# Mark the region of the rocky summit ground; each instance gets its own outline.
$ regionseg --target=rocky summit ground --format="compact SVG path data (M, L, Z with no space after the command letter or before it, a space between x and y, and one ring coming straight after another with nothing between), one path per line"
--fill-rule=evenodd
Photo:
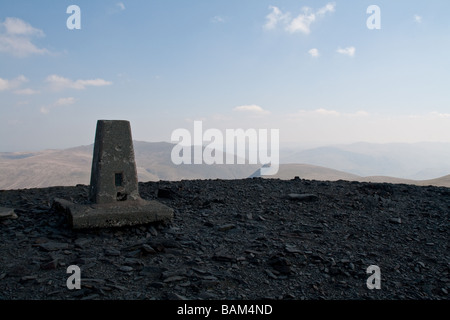
M140 195L146 199L156 199L174 209L174 219L169 225L153 224L115 229L71 230L64 215L52 208L52 200L58 197L81 203L87 201L88 186L0 191L0 206L15 209L15 215L2 214L0 222L0 299L169 299L299 299L327 299L426 300L449 299L450 282L449 235L450 189L441 187L421 187L409 185L377 184L340 181L326 182L295 179L289 181L257 178L240 180L204 180L140 183ZM77 264L81 273L81 289L69 290L66 285L70 275L66 268ZM379 266L381 275L381 289L369 289L367 268L372 265Z

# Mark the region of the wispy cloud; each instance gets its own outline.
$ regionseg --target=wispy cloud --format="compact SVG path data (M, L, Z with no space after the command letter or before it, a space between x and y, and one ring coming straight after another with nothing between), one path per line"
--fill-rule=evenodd
M336 4L334 3L328 3L323 7L319 9L318 10L316 13L319 17L324 15L330 12L334 12L335 10Z
M286 31L291 32L289 33L301 32L305 34L309 34L311 25L316 19L316 15L314 14L310 8L303 8L303 13L299 15L290 22L286 28Z
M319 57L320 53L319 55L319 52L317 48L313 48L309 50L308 53L312 56L310 57L315 57L313 58Z
M34 54L47 54L51 52L44 48L39 48L31 42L33 37L44 37L45 35L43 31L33 27L28 23L18 18L12 17L7 17L4 22L0 22L0 52L5 52L17 57L25 57Z
M370 113L366 111L362 110L361 110L359 111L358 111L354 113L348 114L349 116L358 117L366 117L370 116Z
M441 118L450 118L450 113L442 113L434 111L430 113L432 115L430 116Z
M19 87L24 83L28 82L28 80L25 76L21 75L12 80L4 79L0 78L0 91L14 90L15 89Z
M263 115L270 114L270 112L257 105L241 105L243 106L238 106L233 109L234 111L241 112L246 112L259 115Z
M275 29L278 24L282 23L284 26L284 30L290 33L300 32L308 35L311 31L311 25L319 18L321 18L327 14L335 11L336 3L328 3L328 4L320 8L315 11L311 8L307 7L302 8L302 13L293 18L291 16L290 12L283 13L279 8L274 6L270 6L269 9L273 11L266 17L266 22L264 26L267 29Z
M50 108L48 107L41 107L40 110L41 113L46 114L50 112Z
M54 104L56 106L62 106L69 105L75 103L75 98L71 97L67 97L69 98L61 98L57 100Z
M367 111L361 110L357 111L353 113L349 113L341 112L334 110L322 108L317 108L319 109L311 110L300 110L295 113L290 114L286 115L291 119L294 119L300 117L304 118L305 117L360 117L367 117L370 115Z
M422 23L422 17L416 14L414 16L414 21L417 23Z
M12 35L20 35L37 36L41 37L45 36L45 35L42 30L36 29L26 22L18 18L11 17L7 17L3 23L3 25L6 29L6 33Z
M280 21L281 22L288 23L291 18L289 13L285 14L283 14L279 8L274 6L270 6L269 9L273 11L272 12L266 16L266 24L263 26L267 29L274 29Z
M352 47L347 47L343 49L338 47L337 52L344 55L348 55L350 57L354 57L356 49L354 48L356 47L350 46Z
M56 90L60 90L68 88L73 89L81 90L86 89L87 86L105 86L110 85L113 83L100 78L89 80L76 80L74 81L70 79L62 77L54 74L47 77L46 82L50 84L51 89Z
M39 94L40 92L41 91L30 89L32 88L26 88L24 89L15 90L14 93L14 94L21 95L30 95Z
M325 116L340 116L340 113L337 111L333 110L329 110L321 108L316 110L315 109L314 113Z
M61 98L56 101L52 104L48 106L40 108L40 112L44 114L48 114L49 113L51 109L58 107L70 105L75 103L76 101L77 100L73 97L68 97L66 98Z
M115 15L120 13L126 10L126 8L125 3L121 1L122 2L112 2L106 9L106 13L109 15Z
M225 22L225 18L221 16L215 16L209 20L213 23L223 23Z

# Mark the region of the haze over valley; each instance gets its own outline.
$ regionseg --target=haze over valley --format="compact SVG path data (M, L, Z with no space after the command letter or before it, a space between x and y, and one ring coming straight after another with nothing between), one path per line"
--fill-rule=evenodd
M450 143L384 144L357 143L346 145L335 145L304 149L280 149L280 169L275 176L263 176L263 178L282 179L292 179L297 176L302 179L335 181L339 180L402 183L421 185L433 185L450 187ZM52 186L73 186L79 184L89 185L90 181L93 145L88 145L66 149L29 152L0 153L0 189L42 188ZM134 141L138 178L141 182L162 180L175 181L186 179L244 179L250 177L260 177L259 171L261 164L223 164L219 165L195 164L174 165L171 160L171 154L174 144L163 142L150 142Z

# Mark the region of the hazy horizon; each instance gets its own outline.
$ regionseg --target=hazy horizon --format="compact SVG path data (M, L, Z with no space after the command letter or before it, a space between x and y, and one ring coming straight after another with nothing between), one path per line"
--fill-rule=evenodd
M336 170L362 177L381 176L414 180L426 180L439 178L450 175L450 143L426 142L410 144L406 143L393 143L379 144L359 142L350 144L320 145L316 146L310 145L296 146L280 148L278 157L280 166L289 165L309 165ZM28 166L34 167L45 166L45 162L56 163L61 160L62 155L66 160L65 166L71 166L72 161L79 158L84 161L92 156L93 148L93 143L87 145L73 146L69 148L61 149L27 150L15 153L5 152L0 152L0 164L3 165L4 175L8 172L12 180L11 170L16 171L20 167L25 171L29 171ZM157 142L150 142L133 140L136 154L142 161L149 163L148 168L152 173L158 165L158 161L165 163L170 162L171 154L177 144L163 141ZM238 158L245 158L244 163L249 164L250 149L247 143L247 149L236 154ZM225 155L229 153L226 147L222 149L217 147L216 151L223 152L221 159L225 162ZM203 154L196 154L195 147L191 145L191 153L192 159L197 158ZM160 157L163 150L166 158L160 159L150 166L155 157ZM209 175L214 168L207 165L205 169ZM83 170L89 171L91 159ZM236 162L225 167L239 167ZM255 168L263 165L260 158ZM205 150L211 146L204 144ZM190 169L197 170L197 165Z
M380 145L412 145L435 144L450 144L450 142L440 141L429 141L407 142L388 142L384 143L361 141L357 141L348 143L342 142L338 143L312 142L303 142L281 143L280 147L280 151L298 151L326 147L332 147L349 146L361 144ZM94 145L95 131L92 136L92 141L88 143L76 145L71 145L56 147L33 148L17 150L0 150L0 153L19 153L34 152L50 150L63 150ZM178 142L165 141L161 140L157 141L149 141L133 139L134 143L138 142L149 143L166 143L176 145ZM210 142L204 142L201 146L207 147ZM223 151L226 149L224 144L224 149L217 149ZM248 152L248 140L246 146ZM191 146L195 146L193 143Z
M205 129L280 129L280 149L297 145L318 146L363 142L388 143L450 142L450 92L447 87L450 82L450 26L447 15L450 5L448 1L334 1L263 0L191 1L57 1L20 0L0 3L0 152L19 152L69 148L93 143L96 123L100 119L121 119L130 120L134 141L170 141L172 131L182 127L192 132L194 121L203 121ZM70 4L80 7L80 29L68 29L67 21L72 15L66 12ZM380 8L380 29L371 29L366 25L372 14L366 11L374 3Z

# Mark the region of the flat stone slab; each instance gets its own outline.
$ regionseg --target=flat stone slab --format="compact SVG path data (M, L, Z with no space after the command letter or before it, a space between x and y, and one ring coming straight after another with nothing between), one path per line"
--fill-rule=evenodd
M154 222L168 222L172 220L173 216L173 209L157 201L148 201L143 199L139 199L134 201L126 201L110 203L95 204L95 203L86 205L76 204L66 200L56 198L53 203L53 207L58 210L66 212L67 217L70 225L75 229L99 228L108 227L114 227L129 226L149 223Z
M17 217L17 215L15 213L13 208L1 207L0 208L0 220L3 219L16 219Z

